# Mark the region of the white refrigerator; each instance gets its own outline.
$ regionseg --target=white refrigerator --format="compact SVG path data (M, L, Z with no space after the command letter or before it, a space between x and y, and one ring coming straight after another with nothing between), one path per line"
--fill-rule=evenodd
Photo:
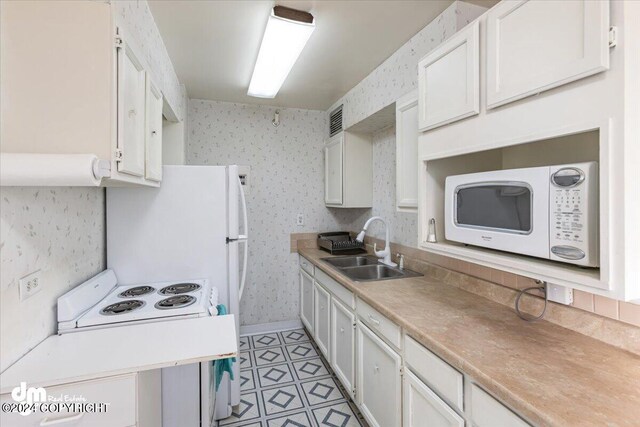
M239 304L245 283L247 258L247 213L244 193L239 179L237 166L164 166L162 182L160 188L107 188L107 267L114 270L121 284L206 278L218 290L219 300L236 319L236 331L239 331ZM226 373L217 393L213 394L213 373L208 363L195 364L162 369L163 415L163 427L209 426L215 424L214 420L231 416L232 407L240 403L239 365L238 360L233 366L235 381L230 381ZM180 345L180 337L167 337L167 346Z

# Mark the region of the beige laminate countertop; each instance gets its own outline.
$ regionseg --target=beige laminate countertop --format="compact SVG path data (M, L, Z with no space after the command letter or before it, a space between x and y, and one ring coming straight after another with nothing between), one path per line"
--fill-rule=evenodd
M546 321L526 322L517 317L514 310L482 297L426 277L370 282L353 282L321 259L331 255L318 249L300 249L299 253L401 327L411 336L534 423L540 425L567 426L640 426L640 357L602 342Z

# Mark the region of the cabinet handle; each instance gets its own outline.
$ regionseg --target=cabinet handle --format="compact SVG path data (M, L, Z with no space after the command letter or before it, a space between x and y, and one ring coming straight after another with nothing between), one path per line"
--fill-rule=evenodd
M369 320L374 324L377 326L381 325L380 324L380 321L376 319L371 315L368 315Z
M49 417L44 418L38 425L42 427L48 426L59 425L70 423L81 419L84 415L84 413L78 413L80 414L75 414L68 417L61 418L49 419Z
M128 114L129 118L134 118L136 115L137 114L135 109L130 109L132 110L129 110Z
M153 136L156 136L157 134L157 130L156 132L155 130L151 132L152 137Z
M376 364L374 367L374 374L378 373L379 372L379 368Z
M322 310L324 310L325 306L324 308L324 305L321 305L320 308Z
M345 331L343 327L341 327L340 330L341 333L345 333L343 332Z

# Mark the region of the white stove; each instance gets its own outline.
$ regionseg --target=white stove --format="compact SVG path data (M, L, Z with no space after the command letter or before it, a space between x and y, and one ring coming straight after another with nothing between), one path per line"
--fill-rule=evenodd
M113 270L106 270L58 298L58 334L99 328L112 327L135 322L146 322L170 320L177 318L194 317L216 315L217 294L206 279L144 283L132 285L119 285Z

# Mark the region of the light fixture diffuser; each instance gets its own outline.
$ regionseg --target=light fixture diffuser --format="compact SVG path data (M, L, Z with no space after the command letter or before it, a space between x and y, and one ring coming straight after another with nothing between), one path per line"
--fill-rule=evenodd
M305 12L297 11L279 6L275 6L269 18L249 87L248 92L249 96L264 98L274 98L278 92L307 42L315 28L315 24L312 16ZM277 10L286 12L276 14ZM288 19L279 15L284 15L292 19ZM302 20L294 19L302 16Z

